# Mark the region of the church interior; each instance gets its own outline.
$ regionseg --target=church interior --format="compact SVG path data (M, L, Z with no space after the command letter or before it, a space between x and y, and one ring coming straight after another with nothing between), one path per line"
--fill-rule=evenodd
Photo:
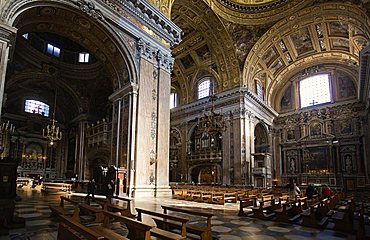
M44 0L0 0L0 216L0 239L316 239L370 239L370 160L370 0ZM188 225L168 224L168 215L175 216L177 211L191 215ZM164 220L154 220L156 226L146 230L151 215ZM201 223L200 216L208 219L204 226L192 226ZM312 197L309 193L311 185L316 190ZM327 186L330 190L330 197L323 193ZM92 192L92 200L85 195ZM171 221L185 221L174 217Z

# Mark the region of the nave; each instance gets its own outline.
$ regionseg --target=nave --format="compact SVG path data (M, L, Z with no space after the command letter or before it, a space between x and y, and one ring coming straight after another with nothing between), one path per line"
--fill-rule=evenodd
M282 223L271 221L266 221L248 217L238 217L239 203L225 203L225 205L215 205L204 203L166 198L139 198L133 200L133 208L137 207L154 211L161 212L161 205L181 207L187 207L213 213L212 222L212 237L216 239L225 239L229 240L240 239L262 239L266 240L281 239L292 239L296 240L303 239L355 239L355 235L327 230L321 230L292 224ZM25 218L26 222L25 228L15 229L11 229L8 236L1 236L0 240L20 240L27 239L48 240L57 239L58 221L55 217L51 217L50 206L58 206L59 202L60 196L65 196L74 199L78 199L85 196L85 193L74 193L70 194L64 193L49 193L46 195L42 194L40 189L25 188L18 189L17 194L23 199L16 203L16 216ZM115 230L122 233L122 228L116 226ZM190 222L196 224L197 219L191 219ZM105 198L102 196L95 196L98 198ZM92 201L93 206L98 204ZM144 222L149 220L144 218ZM154 223L147 222L152 225Z

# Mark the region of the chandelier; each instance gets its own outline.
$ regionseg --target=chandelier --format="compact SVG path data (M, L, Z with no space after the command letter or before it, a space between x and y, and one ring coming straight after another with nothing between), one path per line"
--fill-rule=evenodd
M47 129L43 129L43 137L47 139L49 141L50 145L54 145L54 142L62 139L62 132L61 132L59 127L57 126L56 125L55 115L56 109L56 100L57 94L55 93L54 107L53 112L52 122L51 126L49 123L46 128Z

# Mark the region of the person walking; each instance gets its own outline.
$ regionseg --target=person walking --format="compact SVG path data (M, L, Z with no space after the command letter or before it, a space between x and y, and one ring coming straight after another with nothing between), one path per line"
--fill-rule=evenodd
M85 200L89 200L90 194L93 200L94 199L95 189L96 188L95 184L95 180L93 179L91 179L88 184L88 192L86 196L85 195Z

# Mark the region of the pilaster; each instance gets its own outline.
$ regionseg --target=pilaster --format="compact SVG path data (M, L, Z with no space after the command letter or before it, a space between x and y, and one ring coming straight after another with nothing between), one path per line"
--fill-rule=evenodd
M11 47L14 46L17 29L14 28L10 26L4 24L0 22L0 117L3 104L3 99L5 83L5 78L7 66L8 62L10 58Z

